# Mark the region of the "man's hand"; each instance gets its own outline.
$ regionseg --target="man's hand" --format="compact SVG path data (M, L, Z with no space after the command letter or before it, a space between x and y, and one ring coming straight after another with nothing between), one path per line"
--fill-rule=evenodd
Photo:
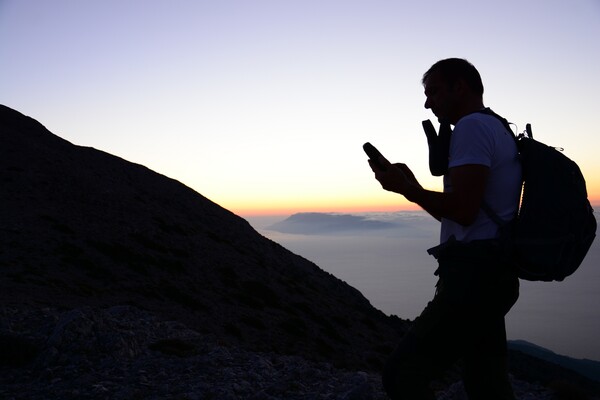
M375 178L379 181L381 185L385 190L397 193L406 196L415 188L420 188L421 186L410 169L404 164L400 163L392 164L382 156L378 160L381 165L386 166L385 170L378 168L373 161L369 160L369 164L375 174Z

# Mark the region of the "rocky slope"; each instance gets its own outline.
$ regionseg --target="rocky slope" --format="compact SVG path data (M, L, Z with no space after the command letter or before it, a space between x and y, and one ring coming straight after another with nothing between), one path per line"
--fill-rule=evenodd
M0 366L0 398L32 400L97 399L126 400L134 399L223 400L243 399L266 400L386 400L378 374L370 371L350 371L337 368L326 362L309 361L302 357L278 354L273 352L254 352L234 346L225 346L213 335L201 334L176 321L162 319L153 314L131 306L117 306L106 308L81 307L66 311L50 307L4 307L2 321L21 333L20 339L12 338L14 355L13 360L23 363L18 367ZM557 398L552 390L516 379L512 380L518 400L549 400ZM438 400L466 400L461 383L457 383L438 391ZM0 336L0 343L11 339ZM22 340L24 333L28 338L27 342Z

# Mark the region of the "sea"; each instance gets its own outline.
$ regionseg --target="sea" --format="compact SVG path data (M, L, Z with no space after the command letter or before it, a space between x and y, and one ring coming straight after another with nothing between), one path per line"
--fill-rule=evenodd
M439 223L422 211L348 214L338 213L302 213L291 216L247 217L247 221L261 234L314 263L357 289L377 308L389 315L396 315L404 319L415 319L434 295L437 278L434 274L436 267L435 259L426 252L439 242ZM507 335L509 340L524 340L568 357L600 361L600 239L596 239L579 270L562 282L531 282L521 280L519 300L506 317Z

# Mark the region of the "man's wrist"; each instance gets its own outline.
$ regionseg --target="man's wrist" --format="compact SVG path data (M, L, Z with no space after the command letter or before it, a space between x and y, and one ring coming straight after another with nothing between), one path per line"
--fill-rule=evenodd
M419 198L421 197L423 190L422 186L412 185L412 184L407 187L407 189L404 194L404 197L408 200L414 203L418 203Z

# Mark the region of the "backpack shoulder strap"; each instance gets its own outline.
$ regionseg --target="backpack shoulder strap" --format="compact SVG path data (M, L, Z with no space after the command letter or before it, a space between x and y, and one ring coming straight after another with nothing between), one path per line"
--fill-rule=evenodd
M484 114L492 116L499 120L503 125L513 136L516 140L516 136L513 131L508 120L503 117L499 115L489 108L488 109L487 107L477 112Z
M503 125L507 131L511 133L514 139L518 143L518 138L513 131L508 120L503 117L499 115L489 108L485 108L479 111L480 113L492 116L499 120ZM481 207L490 219L492 220L501 228L505 227L511 221L505 221L500 218L484 200ZM530 127L528 123L528 131L530 131Z

